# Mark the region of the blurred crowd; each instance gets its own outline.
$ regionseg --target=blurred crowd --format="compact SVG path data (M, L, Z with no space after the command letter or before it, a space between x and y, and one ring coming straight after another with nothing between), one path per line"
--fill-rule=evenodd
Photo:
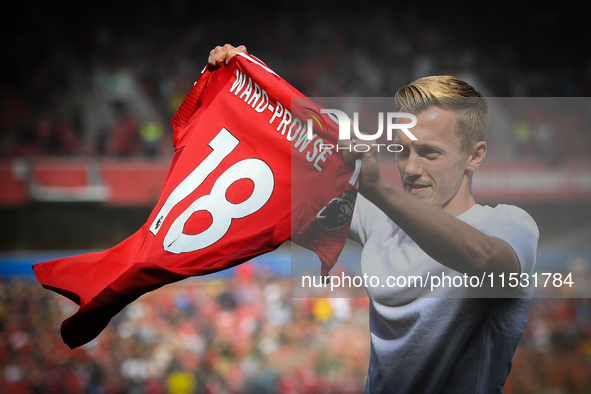
M59 334L59 323L78 309L73 303L30 282L5 282L0 285L0 382L1 391L13 394L78 394L140 394L321 393L363 393L366 370L369 360L368 299L291 299L290 281L258 274L256 279L248 274L241 274L239 279L227 281L211 281L169 286L141 298L115 317L97 339L79 349L71 350L62 343Z
M341 10L315 4L313 13L303 4L293 1L259 2L256 14L245 4L233 2L234 14L222 13L214 4L204 5L179 0L171 2L149 2L139 8L132 5L83 10L84 18L72 17L76 10L66 11L39 5L27 11L28 22L35 28L11 31L6 50L16 55L6 57L11 76L0 84L0 152L4 155L58 155L157 156L171 153L170 119L188 92L206 61L210 48L226 43L242 44L307 96L392 96L398 87L421 76L436 74L451 74L471 81L487 95L502 97L582 97L591 95L591 60L584 51L570 51L578 45L575 39L550 41L546 37L556 38L551 15L514 5L511 13L491 8L477 26L444 22L448 18L462 19L464 10L452 8L426 14L411 9L368 3L362 10L355 4L342 3ZM80 102L76 99L79 90L93 90L93 75L112 76L123 70L130 72L152 105L152 119L138 117L125 103L111 103L115 114L109 127L89 135ZM516 118L514 141L526 148L515 153L536 153L552 142L552 130L523 127ZM591 152L590 140L583 138L583 144L575 144L580 155ZM527 11L528 19L516 18L520 11ZM552 52L540 51L552 44ZM576 129L575 135L585 135L582 129ZM506 21L500 26L497 16ZM75 82L81 74L83 83Z
M515 354L511 373L506 384L506 393L554 393L567 394L587 393L591 391L591 326L591 298L562 298L560 299L534 299L530 308L526 328Z
M59 336L59 326L62 320L74 313L78 307L70 301L43 288L33 281L0 281L0 386L3 392L14 394L255 394L342 394L363 393L369 356L368 300L364 298L291 298L289 280L244 268L233 279L215 280L191 280L168 286L142 297L124 309L95 340L73 351L66 347ZM508 394L544 393L569 394L590 393L591 386L591 299L538 299L533 301L525 331L513 361L513 368L505 387Z

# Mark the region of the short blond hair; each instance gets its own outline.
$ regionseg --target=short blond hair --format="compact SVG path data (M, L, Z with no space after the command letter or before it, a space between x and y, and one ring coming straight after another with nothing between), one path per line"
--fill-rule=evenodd
M456 130L462 142L462 150L467 151L477 142L486 140L489 120L489 112L486 98L467 83L453 76L431 76L422 78L400 88L396 93L396 101L400 111L416 115L432 106L455 111Z

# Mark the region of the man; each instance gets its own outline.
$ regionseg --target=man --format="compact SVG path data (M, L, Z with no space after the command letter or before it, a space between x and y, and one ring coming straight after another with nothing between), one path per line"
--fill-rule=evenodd
M403 190L396 188L381 176L376 151L358 152L344 150L345 159L350 163L361 159L360 187L349 235L363 246L361 265L364 274L381 278L418 276L425 278L435 275L439 278L465 276L498 279L491 290L513 298L471 298L470 287L465 282L460 286L447 285L429 294L429 289L385 287L367 287L370 304L371 357L365 393L501 393L511 367L511 360L525 326L532 288L531 283L521 282L526 287L500 288L499 275L529 277L533 269L539 233L536 224L528 214L514 206L500 205L494 208L476 204L471 193L472 174L482 163L487 151L488 106L485 98L470 85L452 76L422 78L402 88L395 94L402 111L414 114L418 123L410 130L417 140L412 140L404 133L398 133L394 142L404 147L396 159ZM209 64L220 65L247 48L227 46L212 49Z

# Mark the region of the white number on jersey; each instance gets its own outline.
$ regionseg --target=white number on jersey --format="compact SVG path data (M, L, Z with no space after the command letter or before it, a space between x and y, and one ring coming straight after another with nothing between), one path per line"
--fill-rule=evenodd
M268 201L273 191L274 185L274 177L269 165L262 160L249 157L234 164L219 176L212 188L210 194L201 196L175 219L164 238L163 246L164 250L175 254L196 251L212 245L223 237L227 232L233 219L246 217L262 208ZM223 127L208 145L212 148L212 152L172 191L156 216L149 230L156 235L172 209L199 187L202 183L236 147L240 141ZM206 230L198 234L193 235L182 233L185 224L192 214L199 211L208 211L212 218L212 223ZM250 179L254 186L252 193L247 199L237 204L232 203L226 199L226 191L233 183L242 179Z

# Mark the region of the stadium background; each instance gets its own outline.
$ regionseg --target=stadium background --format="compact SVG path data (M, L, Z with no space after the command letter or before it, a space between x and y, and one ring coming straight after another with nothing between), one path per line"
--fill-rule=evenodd
M158 196L171 156L171 117L204 64L210 49L226 42L241 44L308 96L390 96L404 83L428 74L450 74L469 79L490 97L580 97L574 101L562 100L568 125L557 119L551 132L536 123L538 107L521 112L506 110L511 133L491 138L488 173L499 178L520 169L522 176L540 179L540 173L559 178L577 174L579 181L564 187L541 186L529 181L528 186L495 194L474 190L480 203L514 203L528 210L541 229L539 263L554 270L576 271L578 280L589 284L591 197L589 185L591 140L589 106L591 62L582 11L559 12L551 6L500 3L415 6L344 2L333 5L290 1L211 4L177 0L169 2L106 2L58 7L39 3L18 4L7 16L13 22L2 25L3 72L0 81L0 268L0 392L13 393L362 393L369 354L367 299L291 299L285 248L228 273L166 287L142 298L118 315L96 341L72 352L60 342L59 323L76 309L69 300L42 289L31 275L30 264L58 256L111 247L137 230L145 221ZM507 393L587 393L591 391L591 301L587 298L535 299L506 388ZM568 114L569 102L587 109Z

